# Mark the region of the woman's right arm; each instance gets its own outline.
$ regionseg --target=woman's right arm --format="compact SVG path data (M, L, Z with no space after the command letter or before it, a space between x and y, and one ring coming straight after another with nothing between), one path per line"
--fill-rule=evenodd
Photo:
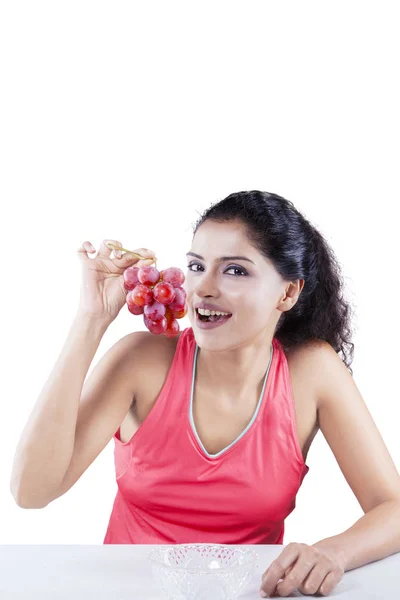
M10 489L18 505L25 508L41 508L66 491L77 480L110 440L128 412L134 396L134 377L132 366L138 362L135 358L136 347L149 338L147 332L134 332L119 340L101 359L85 383L85 378L101 340L110 323L116 318L125 302L126 294L123 277L126 268L133 265L140 267L154 261L146 258L138 260L138 256L155 254L142 248L135 251L136 255L128 254L111 259L111 250L104 239L97 255L94 259L89 258L91 243L86 241L78 250L83 272L80 304L63 348L23 430L15 455L11 477ZM114 242L120 248L120 242Z
M76 427L81 394L85 378L103 336L108 327L108 321L78 313L77 312L62 350L36 403L21 436L15 455L11 478L11 491L18 505L22 507L41 507L46 505L48 500L61 481L68 467L73 453Z

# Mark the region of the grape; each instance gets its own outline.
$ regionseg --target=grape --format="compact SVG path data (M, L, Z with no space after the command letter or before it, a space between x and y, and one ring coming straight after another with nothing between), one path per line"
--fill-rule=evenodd
M138 276L138 274L139 268L137 267L131 266L133 267L129 267L124 271L123 275L124 281L124 285L125 289L129 291L134 289L138 283L140 283Z
M128 303L128 309L131 313L135 315L139 315L144 313L144 308L131 304L129 305Z
M188 307L186 303L185 305L185 308L181 310L177 311L173 311L173 313L172 314L175 319L179 319L185 317L188 311Z
M143 284L138 284L132 291L132 299L134 303L138 306L145 306L146 304L150 304L153 300L153 293L151 289L147 286Z
M184 289L179 287L175 289L175 297L173 301L168 305L171 311L180 311L184 309L185 308L186 298L186 293Z
M149 304L144 307L144 313L149 319L153 321L157 321L161 320L162 317L164 317L166 310L165 305L155 300L152 304Z
M184 274L179 268L171 267L160 272L154 266L146 266L141 268L133 267L126 268L123 274L124 287L127 292L126 299L128 310L133 314L138 315L143 314L144 323L150 332L158 335L162 334L171 339L179 333L179 324L177 320L187 315L188 307L186 301L186 291L181 287L185 280Z
M135 303L131 292L128 292L126 299L128 309L131 313L136 315L143 314L144 312L144 307L139 306Z
M158 282L160 278L160 273L155 267L149 266L145 266L138 269L138 278L141 283L148 286L152 286Z
M169 283L174 287L180 287L184 283L185 277L182 271L178 268L171 267L161 271L162 281Z
M168 323L175 318L174 316L168 307L166 307L165 318L166 318Z
M167 325L167 321L165 317L163 317L158 321L154 321L150 319L144 315L144 323L151 333L156 334L162 334L166 331Z
M171 303L175 298L175 290L173 286L169 283L165 282L159 282L154 286L153 292L155 299L159 302L166 305Z
M165 336L171 338L176 336L179 332L179 325L176 319L172 319L167 325L166 329L164 333Z

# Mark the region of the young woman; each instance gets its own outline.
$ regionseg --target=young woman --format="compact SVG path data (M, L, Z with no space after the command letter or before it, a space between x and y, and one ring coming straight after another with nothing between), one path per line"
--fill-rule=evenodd
M174 544L189 542L212 542L230 544L283 544L284 520L294 509L296 495L308 470L306 456L318 429L322 431L366 515L346 532L311 545L289 544L263 575L262 589L269 594L287 595L296 587L303 593L330 593L345 571L399 551L400 478L383 441L354 382L350 366L354 347L351 342L350 307L343 297L339 264L324 238L289 201L275 194L252 191L236 193L211 206L195 225L185 282L190 326L173 339L147 332L132 332L117 342L98 363L86 382L85 378L104 332L123 307L126 296L122 275L127 266L152 264L153 252L143 249L134 251L150 259L140 260L128 254L111 257L111 249L103 242L94 260L87 255L96 251L87 241L79 250L83 273L80 304L66 342L21 437L14 464L12 483L13 496L21 507L43 507L70 489L113 437L115 444L115 463L118 488L104 543Z

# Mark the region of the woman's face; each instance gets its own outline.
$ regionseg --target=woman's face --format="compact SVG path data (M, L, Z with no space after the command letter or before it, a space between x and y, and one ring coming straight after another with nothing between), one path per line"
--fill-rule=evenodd
M183 286L187 294L188 316L199 347L209 347L215 350L233 348L253 340L269 331L272 335L277 322L282 313L276 307L285 291L285 282L277 272L271 263L248 242L245 233L244 227L240 222L220 223L208 219L199 227L192 241L192 247L187 256L187 269ZM195 305L202 301L208 302L220 306L222 311L232 313L231 317L218 327L207 330L198 327ZM239 256L246 258L225 258ZM194 252L198 257L189 254Z

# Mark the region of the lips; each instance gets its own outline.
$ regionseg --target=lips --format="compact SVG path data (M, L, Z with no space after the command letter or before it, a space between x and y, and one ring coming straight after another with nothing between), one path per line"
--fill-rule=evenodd
M231 314L229 310L220 306L213 304L205 302L195 303L194 308L195 310L199 308L201 308L207 310L214 311L223 312Z
M217 319L209 320L202 320L199 315L198 311L195 311L196 317L196 326L204 330L213 329L220 326L229 321L232 316L233 315L226 316L222 316L215 318Z

